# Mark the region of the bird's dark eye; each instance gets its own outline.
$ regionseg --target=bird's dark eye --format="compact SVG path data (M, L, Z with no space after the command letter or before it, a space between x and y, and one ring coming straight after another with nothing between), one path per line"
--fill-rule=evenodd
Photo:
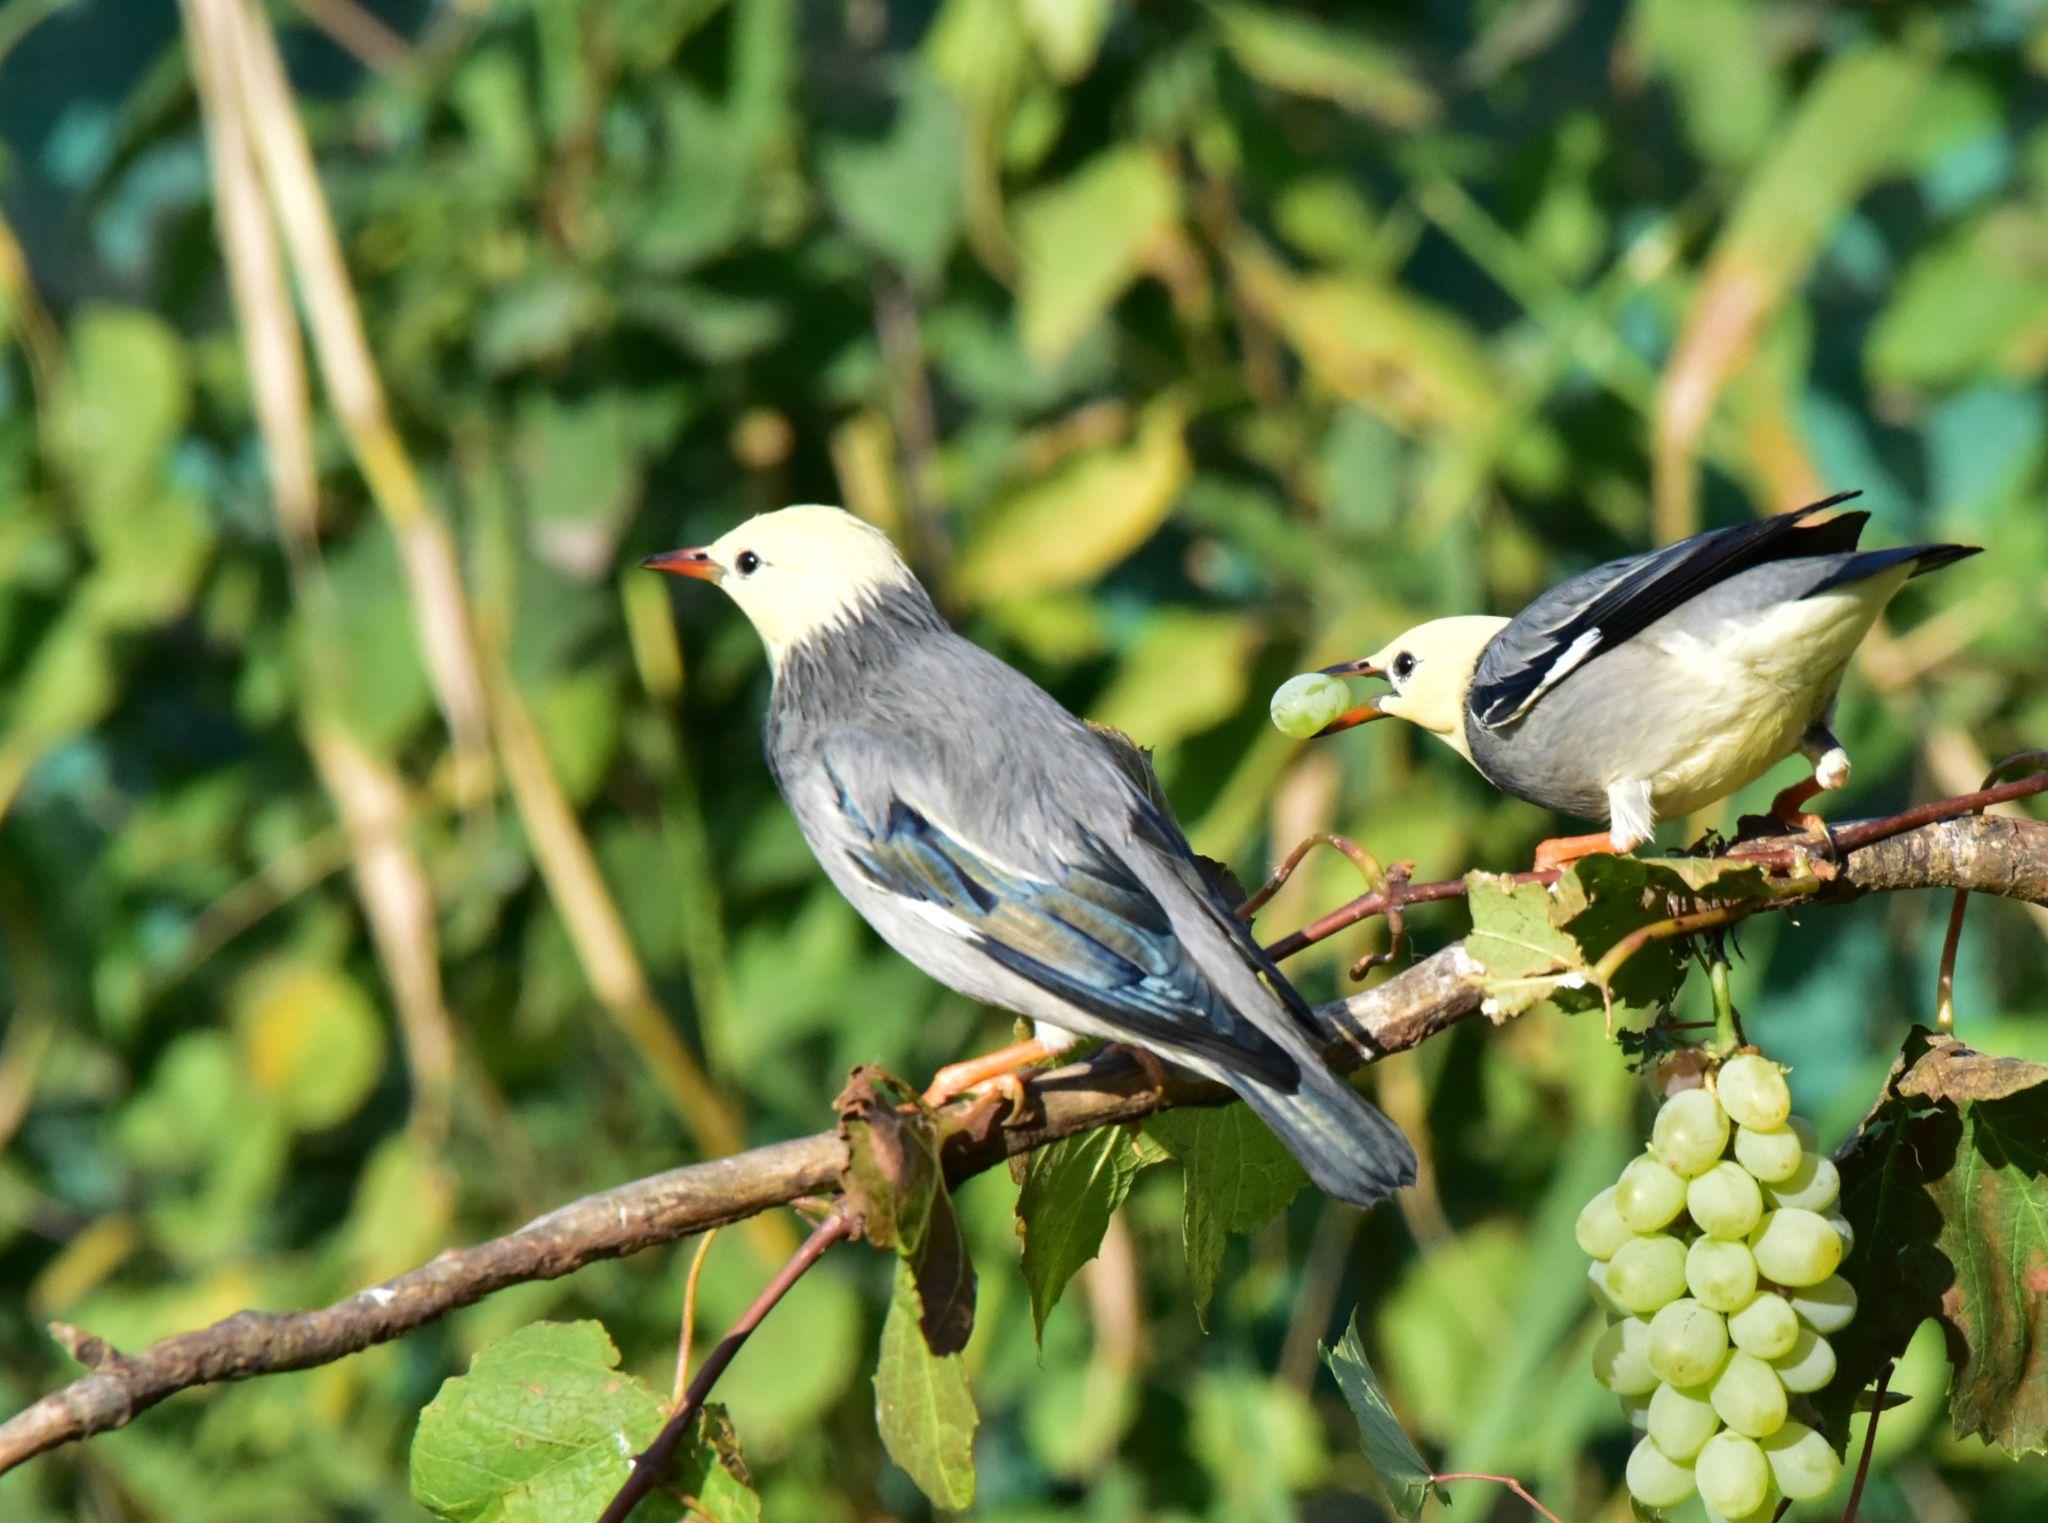
M735 568L741 576L750 575L759 568L762 563L760 556L751 550L743 550L735 559Z
M1405 682L1412 674L1417 663L1412 653L1404 651L1395 656L1390 668L1390 673L1395 682Z

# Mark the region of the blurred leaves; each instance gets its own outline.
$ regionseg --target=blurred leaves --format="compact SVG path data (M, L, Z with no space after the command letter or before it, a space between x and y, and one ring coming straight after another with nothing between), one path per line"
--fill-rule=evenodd
M1115 149L1086 165L1063 183L1039 191L1019 204L1015 214L1021 265L1018 320L1026 353L1043 365L1060 359L1080 340L1143 269L1152 246L1169 233L1179 214L1178 180L1168 162L1155 149L1133 146Z
M254 1306L316 1305L597 1187L725 1148L817 1130L850 1067L926 1075L1002 1025L919 974L865 929L811 861L758 756L766 663L732 609L631 567L785 501L846 501L903 537L962 627L1065 702L1150 746L1195 844L1253 882L1303 834L1336 829L1433 877L1519 866L1553 820L1493 794L1441 747L1382 725L1307 752L1268 734L1255 695L1433 614L1513 608L1592 562L1822 490L1867 485L1881 539L1970 538L1999 552L1907 592L1846 683L1838 719L1859 769L1841 812L1874 812L2048 735L2042 246L2048 211L2038 5L1793 9L1753 0L1434 8L956 0L929 6L562 0L372 10L404 33L407 63L363 67L289 5L272 19L377 374L327 395L303 441L307 534L281 534L252 363L228 295L190 59L171 22L30 2L0 30L0 996L0 1289L124 1344ZM1407 1216L1329 1217L1267 1134L1232 1111L1175 1122L1027 1202L1029 1275L989 1274L967 1338L963 1270L1016 1255L1014 1194L995 1176L963 1189L927 1278L961 1354L939 1358L853 1254L807 1274L720 1383L774 1517L919 1516L871 1425L873 1351L885 1317L906 1384L893 1431L938 1493L961 1496L975 1446L991 1523L1355 1514L1369 1489L1335 1399L1303 1399L1329 1307L1360 1303L1393 1408L1449 1431L1445 1468L1521 1468L1572 1518L1612 1506L1622 1437L1575 1354L1568 1197L1618 1162L1631 1083L1581 1009L1692 1011L1678 953L1652 942L1604 990L1561 988L1500 1033L1466 1033L1381 1070L1380 1095L1428 1138L1432 1183ZM404 1347L158 1409L94 1453L0 1479L0 1516L44 1523L146 1509L173 1523L298 1515L410 1520L404 1456L426 1397L494 1337L533 1318L602 1318L637 1372L669 1362L683 1276L652 1256L495 1297ZM1941 906L1896 901L1744 926L1734 973L1750 1027L1791 1060L1802 1110L1847 1122L1932 988ZM1590 964L1694 871L1677 860L1579 867L1528 926L1482 893L1480 951L1565 936ZM1964 939L1965 1002L2024 1034L2048 1016L2048 955L2031 922L1987 905ZM2039 1461L1997 1469L1925 1442L1906 1461L1977 1523L2040 1517ZM790 1247L787 1218L722 1238L700 1284L699 1334L728 1326ZM0 1391L24 1400L72 1372L27 1327L0 1331ZM1342 863L1309 866L1261 924L1276 936L1356 892ZM1419 950L1461 934L1463 909L1427 905L1407 918ZM1863 1513L1893 1523L1912 1511L1881 1459ZM1289 965L1311 998L1336 993L1334 945ZM1471 1381L1438 1370L1504 1327L1514 1339ZM286 318L336 314L334 289L298 282ZM1690 835L1760 806L1790 767ZM1126 1174L1170 1139L1183 1168ZM447 664L469 638L486 694ZM445 713L484 756L451 757ZM339 810L335 759L362 785Z
M955 579L962 592L982 600L995 601L1057 591L1099 578L1148 540L1165 521L1186 481L1189 464L1183 441L1184 413L1177 401L1160 398L1138 417L1128 443L1083 451L995 503L962 552Z

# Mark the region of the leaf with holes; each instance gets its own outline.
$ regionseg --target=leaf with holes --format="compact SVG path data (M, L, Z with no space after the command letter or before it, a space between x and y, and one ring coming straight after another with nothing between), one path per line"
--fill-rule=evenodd
M1472 979L1484 992L1482 1011L1497 1022L1517 1014L1564 988L1584 987L1586 959L1576 938L1553 923L1554 905L1548 890L1539 883L1514 883L1509 877L1474 872L1466 877L1473 930L1463 945L1477 966Z
M1982 1436L2015 1452L2048 1447L2048 1066L1981 1055L1948 1037L1913 1031L1877 1103L1839 1157L1843 1210L1855 1232L1856 1243L1841 1272L1858 1291L1859 1316L1835 1338L1838 1376L1817 1401L1831 1436L1841 1437L1854 1402L1888 1361L1898 1356L1921 1320L1935 1316L1945 1329L1956 1369L1950 1393L1951 1412L1959 1433Z

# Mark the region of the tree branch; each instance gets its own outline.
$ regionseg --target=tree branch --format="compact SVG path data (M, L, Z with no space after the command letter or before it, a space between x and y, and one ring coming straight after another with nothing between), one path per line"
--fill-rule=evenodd
M83 1334L64 1339L91 1371L0 1425L0 1474L49 1449L127 1424L156 1403L190 1387L321 1365L403 1336L513 1284L558 1278L592 1263L661 1246L805 1197L836 1192L846 1156L835 1133L830 1131L671 1170L584 1197L495 1240L444 1252L427 1264L323 1308L293 1313L245 1312L126 1356ZM1157 1089L1129 1056L1113 1050L1033 1079L1031 1112L1005 1124L970 1100L945 1111L944 1162L952 1184L1068 1135L1133 1120L1169 1106L1221 1104L1232 1098L1227 1088L1176 1074ZM1837 833L1855 842L1838 879L1822 889L1829 900L1913 888L1953 888L2048 904L2048 824L2014 818L1946 818L1899 834L1860 825ZM1370 989L1318 1008L1332 1063L1346 1069L1416 1046L1479 1008L1472 962L1459 942ZM1454 895L1446 885L1419 885L1402 903Z

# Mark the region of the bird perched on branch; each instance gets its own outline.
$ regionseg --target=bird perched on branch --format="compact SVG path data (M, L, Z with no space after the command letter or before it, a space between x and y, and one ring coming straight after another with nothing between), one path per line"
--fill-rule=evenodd
M1326 1193L1364 1207L1414 1180L1415 1156L1398 1129L1323 1063L1311 1012L1201 871L1180 829L1109 743L1024 676L952 631L881 531L835 508L803 506L755 517L705 548L668 551L642 564L719 584L754 622L775 671L765 750L777 784L829 878L890 945L945 985L1033 1020L1039 1040L954 1070L935 1095L1068 1047L1078 1034L1135 1044L1233 1088L1274 1129Z
M1847 659L1894 594L1912 577L1976 553L1975 547L1935 543L1867 551L1856 548L1867 513L1813 516L1859 494L1846 493L1795 511L1708 533L1594 568L1539 597L1513 619L1462 615L1419 624L1362 660L1325 668L1326 675L1383 675L1393 689L1336 718L1318 733L1327 735L1383 716L1407 719L1445 740L1499 789L1564 814L1609 822L1604 833L1545 841L1536 853L1539 871L1595 851L1624 852L1649 839L1657 821L1698 809L1734 793L1796 750L1814 766L1813 777L1778 794L1771 813L1794 828L1823 829L1802 807L1814 794L1846 784L1851 762L1829 725Z

